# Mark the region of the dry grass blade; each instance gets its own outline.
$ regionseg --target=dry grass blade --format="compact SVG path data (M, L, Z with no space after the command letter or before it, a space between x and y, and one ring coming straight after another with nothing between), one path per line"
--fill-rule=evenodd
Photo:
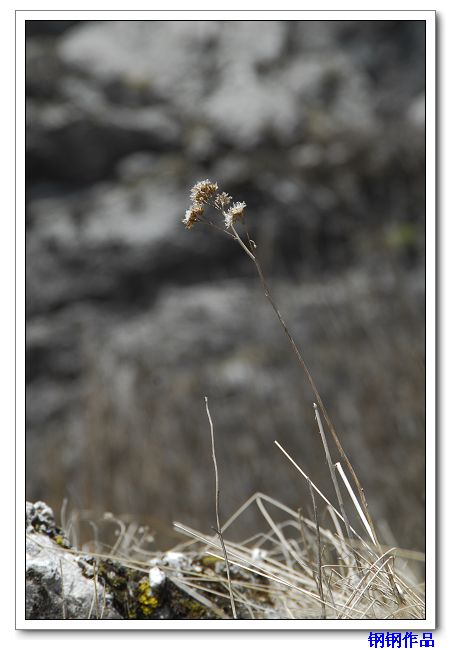
M324 597L322 576L321 553L321 542L320 531L318 521L317 510L315 498L314 493L311 482L309 482L309 487L313 505L314 517L316 526L317 542L317 559L318 581L318 587L321 600L322 610L322 618L326 620L326 611Z
M276 445L305 479L307 483L311 482L313 487L316 492L330 508L332 508L335 513L343 522L345 521L342 515L316 486L310 478L300 467L294 460L286 451L278 441L274 441ZM369 546L355 530L352 526L349 526L350 530L362 543L370 551L372 550Z
M351 529L347 515L345 510L342 496L336 476L335 467L333 466L328 444L324 431L317 404L315 402L313 405L315 413L315 419L316 419L322 442L326 457L326 459L338 502L343 521L344 521L348 539L351 539ZM356 562L356 566L360 568L359 561L357 556L354 552L354 558ZM308 483L311 490L311 482Z
M337 469L349 494L360 517L373 543L376 545L376 540L373 535L371 528L363 512L352 488L341 466L340 462L336 462L334 467Z
M310 571L308 564L299 557L292 549L285 538L280 527L278 527L270 516L266 509L263 505L261 498L257 498L257 504L264 517L279 540L284 554L289 555L306 571Z

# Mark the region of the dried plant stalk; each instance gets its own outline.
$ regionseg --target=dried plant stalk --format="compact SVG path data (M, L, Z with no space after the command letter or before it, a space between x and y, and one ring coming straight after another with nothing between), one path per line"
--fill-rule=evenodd
M239 221L245 226L245 219L244 212L247 205L243 202L236 202L232 203L233 199L226 192L221 192L217 183L206 179L195 184L190 193L191 205L185 214L183 222L189 230L198 222L204 223L219 229L234 239L254 264L266 297L272 308L289 342L295 356L309 383L316 401L315 408L318 424L320 425L319 410L323 416L340 456L347 466L357 490L365 518L371 530L371 537L380 555L382 550L378 540L374 524L370 514L363 488L351 463L342 446L333 423L327 411L315 382L302 353L295 341L283 317L270 289L257 256L257 246L246 231L248 244L244 242L236 227ZM343 520L349 537L350 527L342 503L341 495L328 449L326 439L321 425L320 431L336 493L339 500ZM222 226L205 219L205 207L210 207L219 212L224 220ZM404 604L401 594L396 585L390 565L387 571L393 591L399 604Z
M215 450L214 429L212 420L208 405L208 399L205 395L205 404L208 420L209 420L211 437L212 453L215 475L215 498L216 526L215 531L219 537L223 551L226 568L228 585L232 611L233 617L235 620L237 617L235 603L231 583L229 562L221 528L219 514L219 475L217 465Z

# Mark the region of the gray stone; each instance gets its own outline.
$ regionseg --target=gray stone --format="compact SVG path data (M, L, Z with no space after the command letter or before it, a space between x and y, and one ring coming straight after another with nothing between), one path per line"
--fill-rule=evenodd
M77 553L71 552L62 545L63 537L56 536L53 512L44 502L38 502L34 504L27 503L26 577L26 618L30 620L89 619L117 619L121 617L112 606L110 595L105 593L103 586L84 576L78 562ZM53 540L49 535L54 534Z

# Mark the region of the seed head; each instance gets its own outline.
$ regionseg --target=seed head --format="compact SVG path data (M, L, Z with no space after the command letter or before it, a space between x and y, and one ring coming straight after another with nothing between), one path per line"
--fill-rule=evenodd
M208 179L200 181L195 184L191 190L190 195L191 200L193 204L201 205L208 201L211 197L215 195L218 190L218 186L216 182L214 183Z
M202 214L203 214L204 210L203 206L195 202L188 210L186 210L184 219L182 221L185 225L187 229L191 229Z
M223 192L217 196L214 203L214 206L218 209L222 211L223 210L231 203L232 199L226 192Z
M230 228L230 226L234 224L238 219L242 219L243 217L244 210L246 206L246 202L237 202L232 205L228 210L225 217L225 224L226 228Z

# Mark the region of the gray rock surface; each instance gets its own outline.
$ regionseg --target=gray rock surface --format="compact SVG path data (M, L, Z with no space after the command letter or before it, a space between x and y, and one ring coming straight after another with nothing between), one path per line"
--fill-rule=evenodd
M224 598L219 598L220 606L202 597L198 591L194 592L184 585L183 572L198 574L204 572L206 577L213 571L202 564L203 556L191 556L180 553L153 554L153 558L139 563L139 569L133 568L133 558L130 554L123 559L101 555L91 556L70 545L63 531L55 525L53 511L44 501L34 503L26 502L26 584L25 590L26 620L96 620L131 619L203 619L228 618L224 608Z
M26 550L26 618L30 620L91 619L99 618L106 619L117 619L122 618L112 606L112 597L105 592L102 585L84 575L78 554L70 551L70 546L56 527L52 510L43 502L26 503L26 525L27 529Z

